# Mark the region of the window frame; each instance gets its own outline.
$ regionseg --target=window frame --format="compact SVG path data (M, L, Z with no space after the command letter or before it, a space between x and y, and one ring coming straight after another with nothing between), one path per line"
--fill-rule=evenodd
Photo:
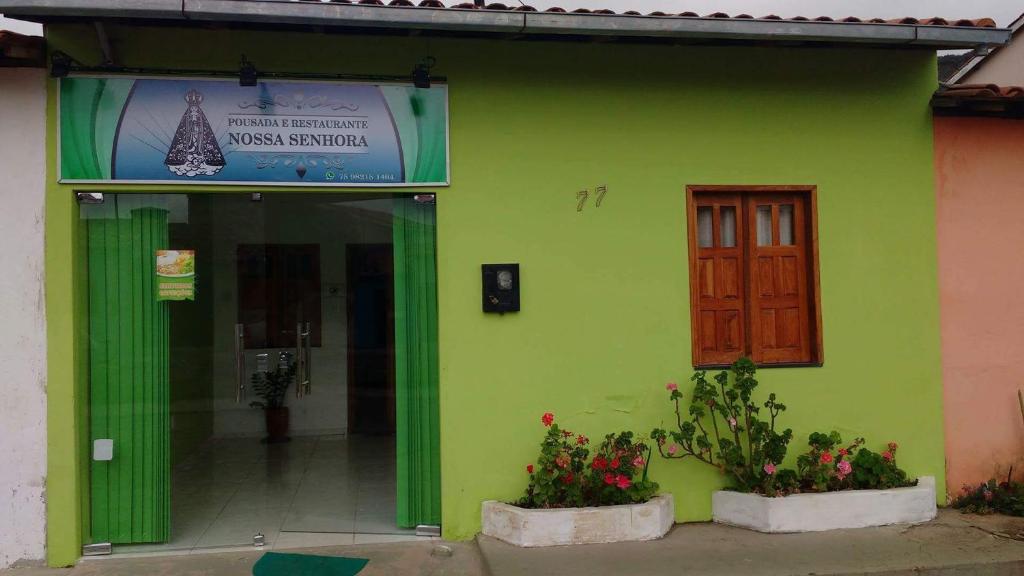
M728 364L700 363L699 318L700 305L698 265L697 208L696 197L700 195L723 194L738 194L744 207L749 198L760 194L771 195L787 194L803 196L805 200L806 228L808 243L807 261L808 303L808 328L811 332L810 337L811 362L758 363L758 368L820 367L824 365L824 348L823 343L817 208L817 185L686 185L687 243L690 302L691 363L695 369L712 369L727 368ZM750 357L752 352L750 337L752 320L750 316L749 306L744 306L743 325L745 335L743 356ZM752 282L747 278L745 265L744 269L743 296L745 301L749 302ZM744 231L742 245L745 262L749 262L750 242ZM739 242L740 226L737 222L737 241Z

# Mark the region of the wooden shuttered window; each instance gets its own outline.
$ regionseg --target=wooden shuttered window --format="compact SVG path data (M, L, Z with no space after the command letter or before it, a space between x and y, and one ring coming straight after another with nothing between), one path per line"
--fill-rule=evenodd
M818 294L815 207L815 190L811 187L688 187L688 198L693 357L695 366L726 366L741 357L749 355L758 365L820 365L822 361L820 309Z

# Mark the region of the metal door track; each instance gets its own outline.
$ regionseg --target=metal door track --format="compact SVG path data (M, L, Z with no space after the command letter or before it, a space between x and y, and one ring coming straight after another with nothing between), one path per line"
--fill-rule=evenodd
M441 533L441 529L439 525L418 525L415 532L416 536L427 536L440 537Z
M82 550L82 556L97 556L110 555L112 552L112 546L110 542L104 542L102 543L98 543L83 545Z

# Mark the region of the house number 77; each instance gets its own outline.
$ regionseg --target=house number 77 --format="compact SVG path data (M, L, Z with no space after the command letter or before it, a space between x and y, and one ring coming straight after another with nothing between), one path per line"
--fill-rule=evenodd
M581 190L576 194L577 202L577 212L582 212L590 195L589 190ZM594 192L596 197L595 202L595 207L599 208L600 207L607 192L607 187L604 185L595 187Z

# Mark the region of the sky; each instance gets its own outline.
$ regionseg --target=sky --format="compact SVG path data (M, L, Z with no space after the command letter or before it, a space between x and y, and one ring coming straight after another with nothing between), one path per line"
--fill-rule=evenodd
M908 16L920 18L939 16L950 19L992 17L1000 26L1007 26L1024 12L1024 0L521 0L538 8L559 6L570 9L581 8L609 8L616 11L637 10L645 13L659 10L672 13L691 11L703 15L715 12L725 12L732 15L747 13L756 17L771 14L788 17L797 15L843 17L848 16L894 18ZM0 28L28 34L42 34L39 25L0 18ZM508 3L520 0L500 0ZM445 0L446 5L456 0Z

